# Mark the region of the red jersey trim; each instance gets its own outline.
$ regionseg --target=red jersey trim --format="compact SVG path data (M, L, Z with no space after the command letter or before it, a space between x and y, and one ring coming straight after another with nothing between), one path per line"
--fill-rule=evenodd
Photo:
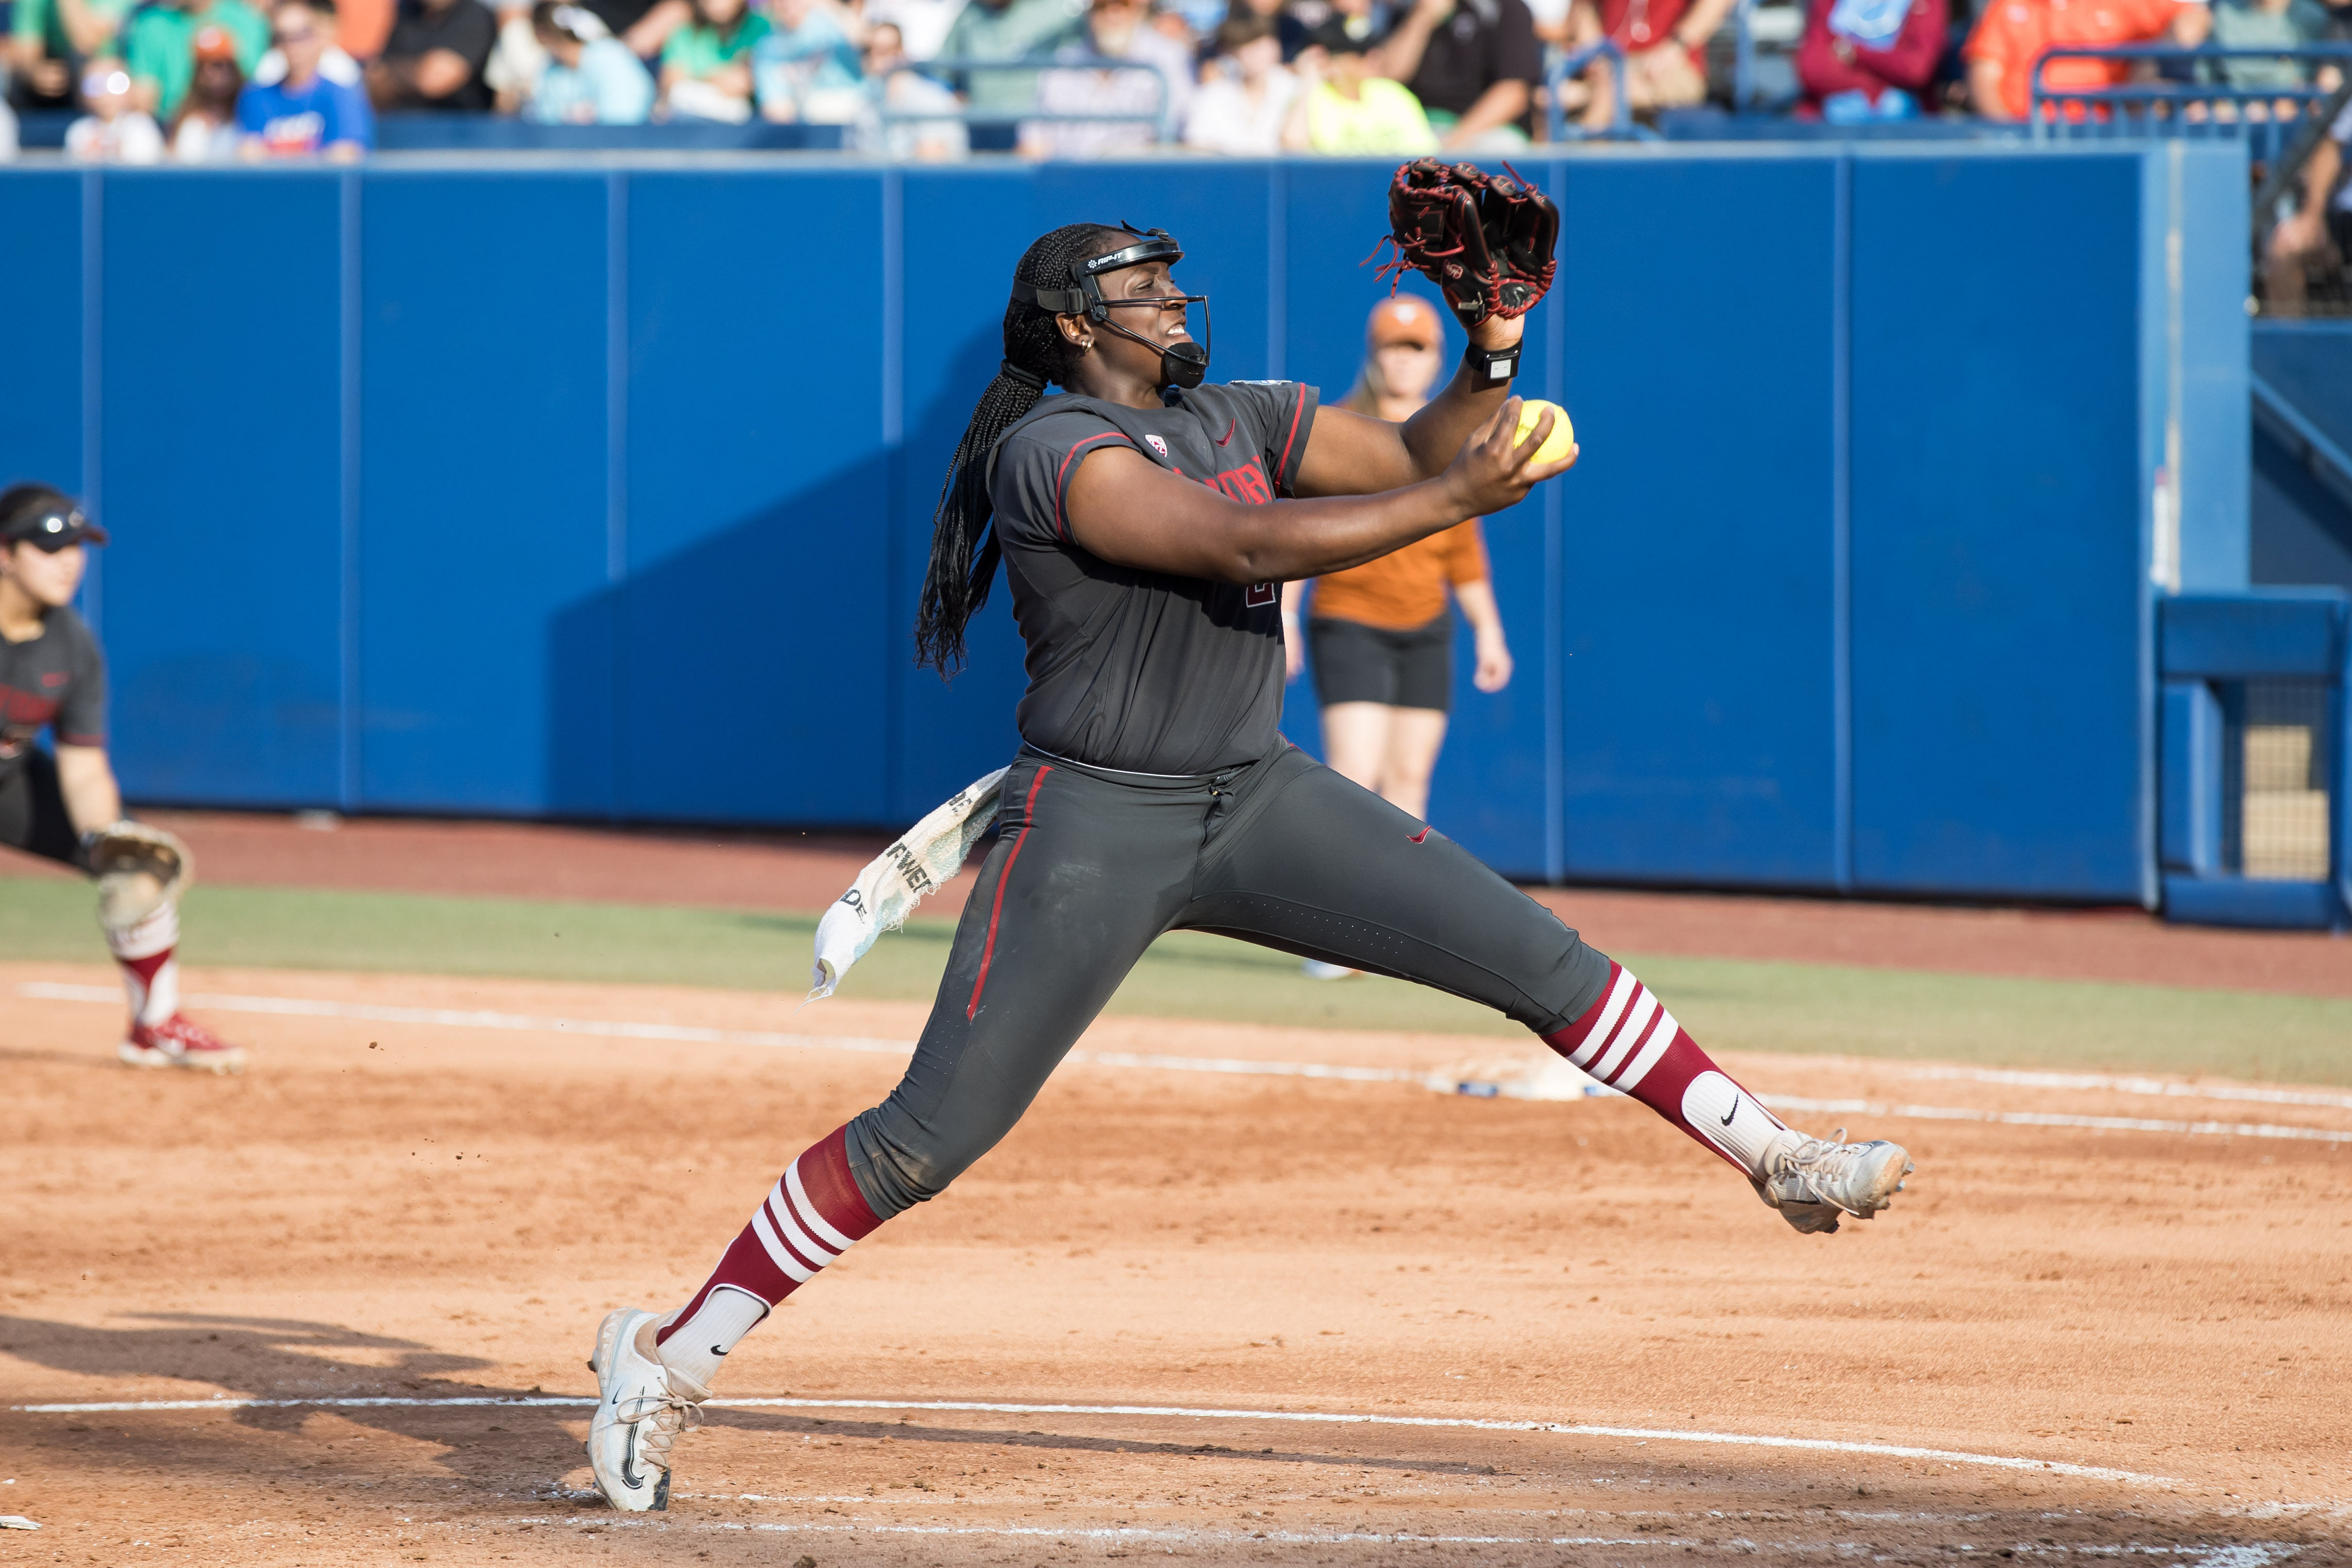
M1293 475L1290 470L1290 458L1297 435L1299 423L1307 400L1305 386L1294 386L1294 408L1289 430L1286 437L1285 445L1276 466L1275 482L1284 491L1291 490Z

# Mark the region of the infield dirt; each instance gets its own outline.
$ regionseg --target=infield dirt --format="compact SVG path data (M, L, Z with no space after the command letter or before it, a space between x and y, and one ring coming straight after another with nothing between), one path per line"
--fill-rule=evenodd
M1066 1563L1114 1555L1294 1563L1951 1560L1956 1554L2227 1564L2352 1559L2352 1154L2342 1142L1804 1113L1907 1142L1920 1173L1891 1215L1826 1239L1795 1237L1719 1164L1629 1101L1479 1101L1414 1086L1093 1065L1066 1068L1014 1134L943 1198L893 1222L760 1328L729 1363L722 1396L1169 1406L1260 1413L1234 1417L780 1406L719 1409L683 1443L672 1510L625 1521L584 1491L583 1406L505 1405L0 1412L0 1508L46 1528L0 1538L0 1558L60 1563ZM10 1205L0 1364L5 1403L586 1395L588 1340L606 1307L680 1300L794 1152L887 1089L900 1061L887 1052L611 1040L572 1030L214 1011L257 1056L243 1079L130 1073L110 1059L118 1018L101 966L0 963ZM837 1001L805 1012L757 994L280 972L193 973L202 994L911 1040L919 1005ZM1728 1061L1768 1097L2352 1131L2346 1095L2243 1102L1930 1074L1921 1064L1756 1055ZM1123 1019L1100 1024L1084 1048L1423 1070L1499 1055L1496 1040ZM1642 1427L1649 1436L1275 1420L1284 1412ZM2110 1472L2006 1468L1958 1458L1685 1440L1697 1433L1924 1448Z

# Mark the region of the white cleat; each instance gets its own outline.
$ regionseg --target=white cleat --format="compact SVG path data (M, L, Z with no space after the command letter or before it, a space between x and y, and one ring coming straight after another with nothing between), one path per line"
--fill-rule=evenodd
M608 1314L601 1324L590 1368L598 1374L600 1397L586 1446L596 1485L614 1508L625 1511L664 1510L668 1502L672 1444L680 1433L700 1423L700 1404L709 1394L639 1348L639 1333L658 1320L658 1313L621 1308Z
M1869 1220L1890 1205L1893 1194L1902 1190L1914 1164L1904 1147L1887 1141L1845 1143L1845 1129L1840 1127L1830 1140L1814 1139L1791 1130L1780 1132L1767 1149L1763 1163L1767 1175L1754 1183L1759 1196L1801 1234L1834 1234L1843 1215Z

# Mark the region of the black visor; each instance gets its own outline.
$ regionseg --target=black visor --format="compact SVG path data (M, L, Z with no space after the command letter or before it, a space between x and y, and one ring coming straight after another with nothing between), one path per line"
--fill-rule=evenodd
M46 552L53 552L85 541L99 544L107 543L109 535L76 507L68 502L31 509L9 520L0 533L0 540L10 545L29 542Z

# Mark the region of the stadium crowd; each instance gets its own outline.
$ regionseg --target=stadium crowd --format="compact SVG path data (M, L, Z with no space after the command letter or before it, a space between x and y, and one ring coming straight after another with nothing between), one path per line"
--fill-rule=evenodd
M1643 117L1725 98L1725 34L1736 0L0 0L9 102L17 109L79 110L67 142L71 156L131 162L364 154L382 111L497 112L549 122L779 121L853 127L852 144L910 158L954 158L992 131L1034 157L1101 155L1171 142L1220 153L1508 154L1546 135L1550 62L1575 63L1558 89L1570 124L1600 130L1623 107ZM2146 42L2273 48L2352 37L2350 0L1806 0L1789 16L1797 115L1844 123L1939 114L2023 119L2032 60L2049 47ZM2252 89L2305 85L2313 71L2297 62L2231 59L2198 66L2204 79ZM2045 68L2052 86L2094 86L2125 79L2129 65L2076 59Z

